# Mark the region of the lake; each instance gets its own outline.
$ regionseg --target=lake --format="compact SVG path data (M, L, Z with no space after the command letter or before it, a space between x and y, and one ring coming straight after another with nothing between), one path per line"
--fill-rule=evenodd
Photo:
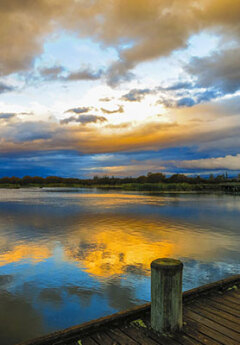
M0 190L0 345L9 345L135 306L150 300L150 262L159 257L180 258L184 264L184 273L183 286L185 290L235 274L240 273L240 196L217 194L162 194L96 190L92 189L37 189Z

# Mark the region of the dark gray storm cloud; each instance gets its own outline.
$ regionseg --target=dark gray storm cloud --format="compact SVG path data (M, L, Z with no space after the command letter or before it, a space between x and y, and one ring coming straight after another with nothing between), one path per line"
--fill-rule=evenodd
M66 111L64 112L66 113L70 113L81 114L89 112L92 108L93 107L76 107L78 108L73 108L69 109Z
M180 99L177 101L177 106L179 107L183 107L185 106L190 107L194 105L195 105L195 101L191 98L189 97L185 97Z
M78 116L72 116L67 118L60 121L61 124L67 124L71 122L77 122L82 124L95 123L100 122L104 122L108 120L106 118L102 116L90 115L80 115Z
M2 82L0 82L0 94L7 92L10 92L15 90L15 87L8 85Z
M0 120L6 120L6 121L11 119L17 115L14 113L0 113Z
M28 121L30 122L17 122L13 124L9 124L1 129L1 138L4 138L6 141L11 142L18 143L31 142L37 140L46 140L51 139L54 135L58 134L55 132L56 128L45 122L32 122Z
M169 86L165 88L163 88L164 90L175 91L176 91L184 89L192 89L194 88L194 84L193 84L189 82L184 82L184 81L182 82L178 82Z
M80 68L79 70L75 71L70 71L64 67L59 65L56 65L51 67L42 69L39 71L40 75L44 80L53 81L57 80L62 81L69 81L92 80L97 80L101 78L104 72L100 69L96 71L93 70L89 67ZM35 77L36 80L39 77Z
M69 73L66 77L62 77L62 80L69 81L88 80L97 80L101 78L103 74L103 70L94 71L88 68L84 68L84 69L77 70L79 71Z
M193 76L196 77L198 86L204 88L211 88L217 90L223 94L233 93L240 89L240 52L239 48L233 48L235 49L224 50L215 53L210 56L205 57L201 58L195 57L191 59L189 64L185 68L188 73Z
M147 88L145 89L133 89L131 90L126 94L122 96L122 100L134 102L139 102L147 95L152 93L154 91L152 90Z
M196 102L198 103L207 102L220 96L221 96L221 92L218 91L213 89L208 89L204 91L196 93Z
M52 138L53 134L53 130L45 123L25 122L26 123L21 123L17 124L17 128L16 126L17 132L15 133L14 140L17 141L21 142L32 141L42 139L48 139Z
M109 68L106 73L106 81L109 86L114 87L118 86L120 83L125 82L131 81L135 76L134 73L130 72L130 69L133 68L133 65L124 59L120 59L120 60L112 64Z
M65 70L63 66L53 66L53 67L41 69L40 72L41 76L46 80L52 80L59 79L61 75Z

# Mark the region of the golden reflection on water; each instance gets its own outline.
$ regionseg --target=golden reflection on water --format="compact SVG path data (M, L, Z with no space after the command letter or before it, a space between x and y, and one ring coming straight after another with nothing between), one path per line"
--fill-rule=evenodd
M220 247L227 247L233 245L232 240L228 237L222 234L201 232L199 228L185 224L178 224L164 220L159 225L159 222L141 217L133 219L133 217L110 215L107 220L107 224L104 224L100 216L94 220L89 220L91 224L91 231L83 231L83 229L76 229L68 239L68 243L65 249L66 259L77 262L90 274L103 278L115 275L120 275L132 271L139 272L148 276L151 261L159 257L176 257L196 259L206 261L211 260L216 254Z
M209 261L216 256L219 248L224 247L233 246L233 239L225 235L210 231L206 232L196 226L176 222L163 219L151 219L140 216L124 215L104 214L93 217L86 216L81 225L75 224L73 230L64 232L64 236L59 238L65 255L64 260L77 263L82 267L90 274L98 277L106 278L115 275L120 275L131 272L137 272L141 274L148 275L151 261L159 257L175 257L188 258L205 261ZM47 242L27 243L16 245L4 253L0 254L0 267L10 263L16 263L22 260L29 259L34 263L40 262L49 258L52 254L52 241Z
M10 345L20 341L73 325L142 303L150 298L149 276L151 260L161 257L171 257L183 259L185 267L184 288L188 289L238 272L239 252L239 227L240 203L239 198L225 196L177 195L160 195L96 192L48 191L26 189L28 190L4 191L0 196L0 302L2 314L0 329L0 344L11 335L13 340L3 343Z
M108 277L112 275L119 275L134 267L143 273L147 273L151 261L160 255L165 257L172 255L173 244L158 242L153 244L147 243L145 238L141 235L135 236L123 232L119 232L116 234L110 231L98 233L94 238L92 238L95 248L84 253L83 254L83 259L78 257L79 251L79 247L69 249L67 248L65 252L67 257L76 261L80 261L88 273L101 277Z
M40 262L48 258L51 254L49 248L43 245L35 244L29 244L25 243L27 244L16 245L11 249L6 252L7 253L0 254L0 266L3 266L10 263L14 263L18 262L22 260L29 259L33 262L35 263Z
M159 257L165 257L186 258L205 261L212 261L221 255L221 251L229 247L237 249L238 241L234 242L234 238L225 233L212 228L186 222L182 219L164 217L157 213L149 216L146 212L142 214L138 211L138 207L146 205L156 207L164 205L170 201L175 208L179 202L178 198L165 196L112 193L85 193L73 195L64 193L66 207L69 207L69 197L75 202L80 199L87 206L82 212L71 214L61 215L60 210L57 214L48 213L46 217L37 212L23 213L17 218L18 226L25 227L46 229L40 236L35 238L35 242L21 239L21 244L16 244L0 255L0 267L9 263L15 263L28 258L33 262L39 262L47 259L54 254L52 250L56 242L62 247L65 256L62 260L75 263L92 275L105 278L130 272L137 272L148 276L151 261ZM128 213L126 208L121 213L121 206L135 205L136 209ZM189 196L186 200L181 198L181 203L188 202L197 198ZM50 225L52 230L48 231Z

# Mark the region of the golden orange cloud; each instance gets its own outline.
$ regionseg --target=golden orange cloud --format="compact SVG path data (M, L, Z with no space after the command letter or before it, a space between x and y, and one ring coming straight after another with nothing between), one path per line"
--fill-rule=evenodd
M214 103L202 104L189 108L171 108L161 117L157 116L150 119L144 119L126 124L125 122L114 125L109 123L97 125L93 124L83 126L77 125L62 126L57 123L39 122L34 122L4 123L0 128L0 151L5 152L61 150L78 150L84 153L98 153L143 150L156 150L169 147L188 145L207 145L211 143L222 141L230 137L232 141L237 137L240 127L239 112L234 104L237 102L237 96L236 99L221 101L215 101ZM29 133L31 128L31 136Z
M97 0L93 2L86 0L48 0L37 0L33 1L27 0L1 0L0 7L0 62L3 75L30 67L33 59L41 52L44 40L49 34L60 29L67 29L75 31L81 36L88 36L107 45L119 44L122 38L136 42L133 46L121 53L121 60L112 67L110 79L141 62L161 56L167 55L177 48L184 47L190 35L205 29L220 30L222 34L234 36L238 40L240 31L239 22L240 5L238 0L186 0L173 1L165 0L117 0L113 1Z

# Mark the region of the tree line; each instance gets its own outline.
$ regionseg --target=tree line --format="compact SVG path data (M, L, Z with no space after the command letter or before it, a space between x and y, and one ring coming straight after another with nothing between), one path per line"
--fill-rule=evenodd
M139 184L152 183L177 183L200 184L217 184L225 182L236 182L240 181L240 174L234 178L229 178L227 173L214 176L212 173L209 177L193 176L187 176L183 174L174 174L168 177L162 173L153 173L149 172L146 176L144 175L137 177L122 177L122 178L111 176L113 177L105 176L102 177L96 176L90 179L68 178L61 177L55 176L49 176L44 178L37 176L25 176L21 178L13 176L14 177L4 177L0 178L0 184L9 185L20 185L18 186L37 185L44 186L57 184L70 185L85 185L89 186L96 185L118 185L135 183Z

